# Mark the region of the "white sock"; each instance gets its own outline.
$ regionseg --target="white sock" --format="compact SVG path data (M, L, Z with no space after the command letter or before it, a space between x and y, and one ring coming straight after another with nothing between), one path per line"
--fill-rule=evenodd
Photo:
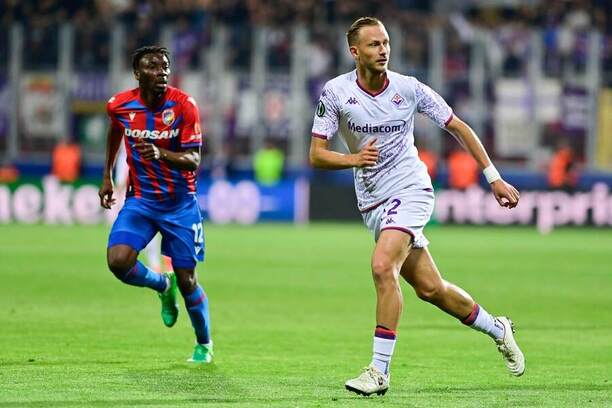
M504 335L504 327L500 323L496 321L495 317L488 313L485 309L478 305L475 305L475 309L478 308L472 313L477 313L474 322L468 325L474 329L478 331L482 332L488 335L495 340L502 338Z
M377 327L377 331L374 336L373 341L373 355L371 364L383 373L388 375L390 364L396 341L395 337L395 333L389 330L386 330L387 333L393 333L393 338L384 338L379 336L378 334L379 329ZM388 335L384 337L392 337Z

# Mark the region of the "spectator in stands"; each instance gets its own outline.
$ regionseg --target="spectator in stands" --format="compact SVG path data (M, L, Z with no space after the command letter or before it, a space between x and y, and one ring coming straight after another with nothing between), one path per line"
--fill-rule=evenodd
M478 184L478 181L480 170L477 163L467 151L460 147L454 149L450 154L447 161L449 176L449 186L454 189L464 190L469 188Z
M550 162L548 169L548 183L550 188L555 189L559 189L569 191L573 191L577 185L578 177L578 172L575 154L568 140L564 138L560 140L557 146L557 149Z
M276 145L273 140L268 138L265 142L264 147L255 153L253 162L255 178L258 183L265 186L272 186L276 184L281 180L284 163L284 154Z
M58 143L53 151L52 162L52 174L57 177L60 181L67 182L73 182L77 180L80 174L81 158L81 149L78 144L63 140Z

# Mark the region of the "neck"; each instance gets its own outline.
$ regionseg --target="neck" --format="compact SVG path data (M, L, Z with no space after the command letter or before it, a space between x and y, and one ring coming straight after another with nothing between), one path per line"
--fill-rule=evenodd
M140 97L147 107L152 108L159 106L165 95L165 92L158 93L154 91L148 90L140 86Z
M375 72L367 69L363 67L357 67L357 79L362 87L368 91L375 93L381 90L384 86L387 79L387 72Z

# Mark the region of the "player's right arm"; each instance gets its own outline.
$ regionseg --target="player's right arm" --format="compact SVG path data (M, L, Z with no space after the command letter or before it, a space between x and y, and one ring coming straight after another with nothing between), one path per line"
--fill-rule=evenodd
M309 155L310 163L313 167L318 168L335 170L356 167L366 167L375 165L378 158L378 150L375 145L376 139L374 138L368 141L366 145L358 153L350 154L343 154L333 151L329 147L329 140L337 133L340 114L339 104L339 99L334 92L333 86L328 83L322 93L317 104L313 122L311 143Z
M122 138L121 129L114 118L107 104L107 110L111 120L111 125L107 133L106 154L103 176L103 179L99 190L100 204L104 209L110 209L115 202L113 194L112 170Z
M355 154L342 154L329 149L329 140L314 136L311 141L310 152L309 156L311 165L316 168L329 169L333 170L338 169L345 169L355 167L367 167L376 165L378 157L378 150L375 145L376 139L371 139L361 151Z

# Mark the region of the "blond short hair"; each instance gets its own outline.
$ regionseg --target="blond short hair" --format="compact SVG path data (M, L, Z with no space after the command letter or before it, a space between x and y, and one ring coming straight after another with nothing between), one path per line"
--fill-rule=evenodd
M360 17L352 23L349 29L346 34L347 38L348 45L351 46L355 45L358 39L359 31L362 27L369 26L383 25L383 23L378 19L374 17Z

